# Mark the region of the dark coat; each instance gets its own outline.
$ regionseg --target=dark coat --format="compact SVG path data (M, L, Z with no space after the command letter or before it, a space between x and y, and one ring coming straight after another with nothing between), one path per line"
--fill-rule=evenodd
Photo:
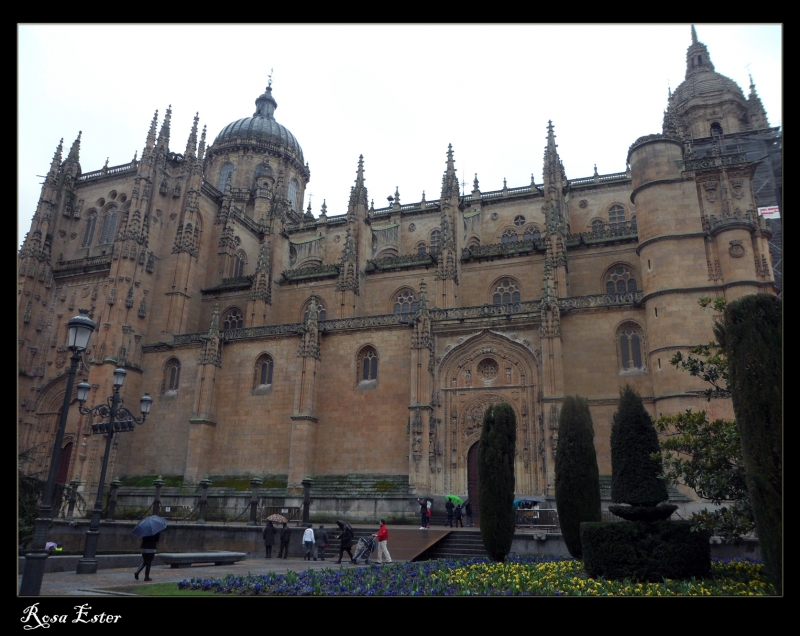
M349 528L345 528L342 532L340 536L341 546L343 548L348 548L352 547L352 541L354 536L353 532Z
M462 509L460 505L459 505L455 507L454 515L456 519L461 519L462 515Z
M273 546L275 543L275 537L277 530L272 523L268 523L265 527L263 533L263 540L265 546Z
M451 501L447 501L445 505L446 510L448 515L452 514L454 509L454 505Z
M318 528L314 530L315 541L315 545L320 546L327 544L328 540L328 535L327 531L323 528Z
M156 534L151 536L143 537L141 544L141 550L155 551L160 536L160 532Z
M471 502L467 502L464 508L466 515L471 516L473 511L472 512L472 507Z
M280 541L283 543L288 543L291 538L291 529L287 526L281 529L280 536Z

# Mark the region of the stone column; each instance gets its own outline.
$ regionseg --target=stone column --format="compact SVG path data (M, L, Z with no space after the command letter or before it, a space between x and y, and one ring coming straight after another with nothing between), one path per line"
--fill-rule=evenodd
M258 489L262 482L260 478L252 477L250 483L252 488L250 506L250 518L247 526L253 526L260 525L256 518L258 505Z
M109 504L109 508L106 521L113 522L115 521L115 515L118 490L122 483L117 477L110 483Z
M152 510L154 515L159 515L161 508L161 490L165 482L160 474L157 479L153 481L155 488L155 493Z
M301 483L303 487L303 509L302 518L304 524L308 524L310 517L310 506L311 502L310 495L310 491L313 481L311 477L306 477Z
M208 488L213 484L206 475L203 480L200 481L201 491L201 498L199 504L199 510L197 524L206 524L205 515L207 506Z

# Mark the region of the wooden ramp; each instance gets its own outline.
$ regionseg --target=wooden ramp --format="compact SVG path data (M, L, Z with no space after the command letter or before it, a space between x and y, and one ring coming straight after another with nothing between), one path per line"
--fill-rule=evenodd
M388 548L393 561L411 561L416 557L448 535L451 531L447 530L430 529L389 528ZM377 557L377 551L373 554L373 558Z

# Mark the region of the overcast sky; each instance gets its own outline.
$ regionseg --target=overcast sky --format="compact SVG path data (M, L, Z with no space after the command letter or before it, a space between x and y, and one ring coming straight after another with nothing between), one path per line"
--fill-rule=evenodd
M311 168L310 194L315 217L325 198L329 215L345 213L359 154L363 154L370 198L381 208L398 186L402 204L418 201L424 189L428 200L438 199L448 143L453 145L458 173L470 191L476 171L483 192L502 188L504 176L510 188L542 181L542 159L548 119L552 119L568 179L590 176L596 163L600 174L623 171L628 147L640 135L660 132L669 86L674 90L684 78L691 25L341 25L18 25L18 243L29 229L46 172L60 138L64 137L65 155L79 130L83 130L80 160L84 172L129 162L143 147L153 112L172 105L171 150L183 153L195 111L207 126L209 144L226 124L252 114L272 68L277 120L295 135ZM698 38L707 45L716 71L737 81L747 96L751 71L772 126L782 124L782 27L778 25L697 25Z

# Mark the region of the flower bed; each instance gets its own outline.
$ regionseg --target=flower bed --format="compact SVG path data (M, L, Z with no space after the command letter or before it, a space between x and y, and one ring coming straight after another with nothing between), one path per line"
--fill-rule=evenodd
M296 596L453 596L457 595L610 596L761 596L775 594L773 587L764 581L763 564L749 560L714 560L711 578L690 581L666 580L661 583L640 583L628 580L610 581L588 578L580 561L558 558L509 559L506 563L493 563L483 559L461 560L440 560L380 567L309 570L296 573L237 576L229 575L220 579L189 579L178 583L179 589L203 590L226 594Z

